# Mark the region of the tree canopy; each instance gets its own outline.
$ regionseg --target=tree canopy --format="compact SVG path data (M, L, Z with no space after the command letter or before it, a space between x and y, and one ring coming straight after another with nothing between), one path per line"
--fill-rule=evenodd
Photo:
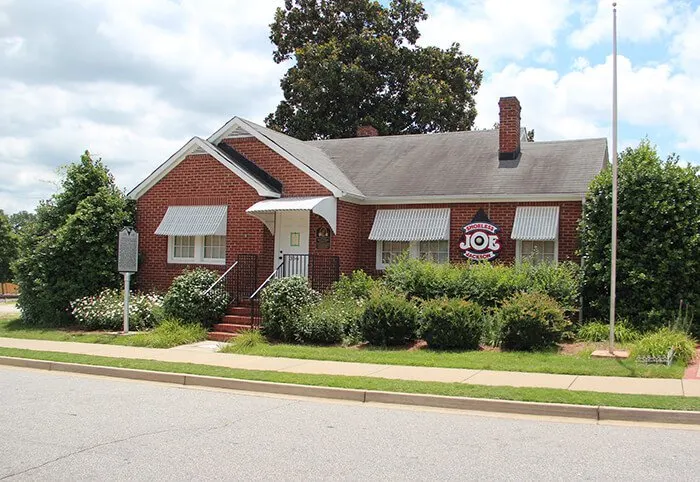
M695 330L700 319L700 268L700 180L698 167L680 165L678 157L672 154L664 162L647 139L634 148L627 148L619 157L617 300L617 314L643 330L672 321L682 299L695 309ZM612 181L611 169L607 168L594 179L587 194L581 226L581 245L584 272L583 287L585 316L606 319L608 315L610 274Z
M35 221L25 226L20 241L20 255L15 267L15 278L20 287L19 305L26 321L35 324L65 324L71 321L69 303L78 298L94 294L107 287L119 287L119 277L117 270L117 248L118 232L122 227L133 223L134 206L115 185L113 178L101 160L94 160L86 150L77 163L73 163L66 168L60 191L49 200L41 203L37 209Z
M483 77L476 58L462 53L457 42L447 49L416 46L419 36L418 23L428 17L421 3L415 0L392 0L387 8L375 0L286 0L284 8L277 8L269 39L277 46L272 56L275 62L296 61L280 81L284 99L266 119L267 126L301 139L353 137L360 125L372 125L382 134L408 134L472 129L476 114L474 97Z
M0 283L7 282L12 279L11 269L10 268L13 261L15 260L17 252L17 238L13 230L9 220L2 210L0 210Z

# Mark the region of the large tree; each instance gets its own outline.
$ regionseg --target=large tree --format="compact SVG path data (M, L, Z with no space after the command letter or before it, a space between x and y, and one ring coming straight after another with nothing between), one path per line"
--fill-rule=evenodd
M25 321L34 324L65 324L71 322L70 302L78 298L96 293L106 287L119 287L117 268L117 240L119 230L124 226L133 223L134 206L115 185L112 175L100 160L94 160L86 150L79 161L68 166L59 192L38 207L35 221L25 226L20 241L20 256L15 266L15 278L20 287L19 303Z
M619 157L618 257L617 272L617 314L640 328L652 328L673 320L681 299L690 304L695 312L695 330L700 326L700 201L700 180L698 167L680 165L677 156L671 155L664 162L647 139L634 148L627 148ZM588 317L607 318L609 308L612 170L608 168L594 179L587 194L581 226L581 237L584 278L583 282L584 314Z
M266 118L267 125L300 139L352 137L360 125L373 125L382 134L402 134L465 130L472 128L476 114L474 97L481 83L482 73L478 68L478 60L462 53L457 43L445 50L434 47L418 47L416 43L420 35L417 24L427 18L421 2L414 0L392 0L387 8L375 0L286 0L284 8L278 8L271 29L270 39L277 47L273 54L275 62L296 61L280 81L284 97L275 111Z
M0 283L9 282L12 278L10 267L12 263L15 259L17 254L17 238L12 228L9 220L2 210L0 210Z

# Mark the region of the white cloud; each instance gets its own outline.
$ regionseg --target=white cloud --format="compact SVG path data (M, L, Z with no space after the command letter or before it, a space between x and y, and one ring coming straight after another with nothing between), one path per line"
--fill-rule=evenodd
M422 37L420 43L424 45L435 45L445 48L455 41L460 43L463 51L479 58L481 67L489 69L504 59L522 60L534 51L555 47L557 35L567 24L567 18L575 11L570 0L459 0L448 3L442 0L429 4L429 19L421 25Z
M672 30L676 15L679 2L672 0L635 0L630 2L618 1L618 39L636 42L645 42L653 40ZM592 2L588 2L580 8L582 26L571 33L568 40L572 46L579 49L587 49L601 42L612 43L612 29L613 21L612 2L608 0L599 0L597 7L593 11Z
M671 50L677 57L678 62L682 69L700 78L700 6L694 12L688 11L684 18L683 24L679 27L679 31L672 43Z
M488 127L497 121L498 111L497 107L498 97L506 95L516 95L521 100L523 125L536 130L536 140L565 139L610 136L611 114L611 90L612 60L610 55L603 64L586 66L561 76L552 70L531 67L525 68L512 64L485 81L478 95L477 101L481 111L476 123L480 127ZM665 63L640 67L634 66L628 58L618 56L619 97L619 121L642 131L648 129L652 132L662 126L673 130L675 137L675 148L700 150L700 115L700 92L697 88L698 81L684 73L675 72L670 65Z

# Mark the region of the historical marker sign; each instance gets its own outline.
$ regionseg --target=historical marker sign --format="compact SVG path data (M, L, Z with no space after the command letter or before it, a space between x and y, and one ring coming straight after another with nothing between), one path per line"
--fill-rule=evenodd
M138 245L139 235L133 228L127 227L120 231L119 235L118 252L118 271L121 273L133 273L137 272L138 266Z

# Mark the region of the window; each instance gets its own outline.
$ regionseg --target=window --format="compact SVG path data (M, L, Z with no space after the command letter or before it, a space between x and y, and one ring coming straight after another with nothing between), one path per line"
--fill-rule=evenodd
M419 248L419 258L438 263L447 263L449 260L448 240L438 240L436 241L420 241Z
M409 250L409 242L399 241L385 241L380 243L381 245L381 262L383 265L387 265L391 263L394 259L400 256L404 251Z
M168 236L168 263L197 264L206 264L221 265L225 264L226 252L226 236L214 235L209 235L205 236Z
M518 251L517 256L517 260L520 261L526 260L534 264L543 262L556 263L557 259L557 241L543 241L519 240L516 249Z
M195 257L195 236L174 236L172 244L173 246L173 258L186 259L191 259Z
M439 240L435 241L377 241L377 250L376 269L383 270L397 257L407 251L410 258L420 258L439 263L445 263L449 262L449 242L446 240Z
M226 237L219 235L210 235L204 237L204 260L224 260L226 253Z

